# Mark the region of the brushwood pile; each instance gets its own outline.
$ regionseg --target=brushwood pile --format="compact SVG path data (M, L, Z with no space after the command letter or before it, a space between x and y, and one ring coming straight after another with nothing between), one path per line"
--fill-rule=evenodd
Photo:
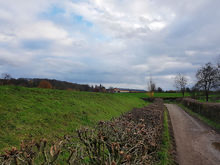
M125 164L123 165L150 164L155 164L158 162L157 153L160 147L163 125L163 114L164 108L163 101L157 98L153 103L146 107L138 109L134 109L129 112L124 114L118 118L113 119L110 121L100 121L95 128L81 128L71 135L65 136L53 143L49 142L45 139L38 141L33 140L31 141L23 141L18 149L14 147L4 153L0 157L0 164L6 165L11 164L33 165L36 164L65 164L76 165L81 164L108 165Z

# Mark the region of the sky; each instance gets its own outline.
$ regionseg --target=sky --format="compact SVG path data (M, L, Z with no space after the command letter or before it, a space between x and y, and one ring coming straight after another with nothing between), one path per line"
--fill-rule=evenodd
M62 80L78 83L87 84L102 84L107 87L121 87L128 88L147 89L147 83L151 76L157 87L161 87L166 90L170 89L174 89L174 77L179 73L183 74L187 77L189 87L193 85L196 81L195 76L197 70L203 65L208 62L216 63L215 62L220 53L220 12L219 8L220 4L220 0L182 0L180 1L172 0L63 0L0 0L0 73L8 73L15 78L23 77L28 78L46 78Z

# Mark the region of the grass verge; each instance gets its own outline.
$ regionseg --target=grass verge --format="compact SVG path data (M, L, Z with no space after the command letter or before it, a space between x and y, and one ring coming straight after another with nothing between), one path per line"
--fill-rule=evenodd
M161 149L158 153L159 158L160 162L159 161L158 165L168 165L173 164L173 160L171 155L170 152L171 148L172 150L171 140L169 130L168 115L167 108L164 112L164 120L163 127L162 144Z
M199 119L211 127L219 131L220 131L220 124L213 121L199 114L194 112L183 105L182 104L178 104L178 106L179 106L185 111L191 115Z

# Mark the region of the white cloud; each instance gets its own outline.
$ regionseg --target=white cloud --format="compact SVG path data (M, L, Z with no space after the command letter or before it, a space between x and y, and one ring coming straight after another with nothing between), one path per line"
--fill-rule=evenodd
M140 0L136 1L132 0L90 0L74 1L66 0L62 1L54 0L28 0L30 1L22 0L18 1L9 0L7 1L0 1L0 66L3 72L9 71L13 76L34 76L56 78L82 83L101 83L111 86L138 88L146 88L146 79L150 74L157 82L157 84L163 88L173 88L173 76L180 72L185 74L189 77L191 84L195 81L193 77L198 67L203 64L214 59L220 52L219 46L220 42L220 23L216 20L220 15L218 8L220 4L219 0L208 1L210 0L184 0L180 1L168 0ZM57 14L60 8L63 12Z
M160 30L161 30L167 25L163 22L152 22L151 24L150 22L149 28L152 30L157 30L155 31Z
M17 34L17 35L19 38L28 39L32 39L41 38L46 39L61 40L67 37L68 33L64 30L55 26L52 22L46 21L38 21L40 22L33 23L29 25L24 25Z
M175 14L170 10L166 7L162 7L158 9L157 5L150 1L146 1L142 0L138 1L120 1L122 2L114 1L99 0L97 1L91 0L88 2L79 2L77 3L71 2L67 5L69 12L77 13L83 16L87 20L92 22L105 32L105 35L108 35L112 37L117 37L121 38L127 37L127 39L131 37L131 35L138 36L143 34L147 35L149 30L156 31L160 31L170 23L173 19Z

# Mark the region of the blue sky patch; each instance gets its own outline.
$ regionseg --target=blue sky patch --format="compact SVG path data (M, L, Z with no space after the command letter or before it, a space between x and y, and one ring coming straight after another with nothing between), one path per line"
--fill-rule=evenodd
M73 14L74 19L76 22L77 23L85 25L88 27L92 27L93 25L93 23L86 20L85 20L83 16L79 15L77 15Z
M64 9L54 5L53 6L48 9L48 10L44 12L39 14L39 17L42 19L55 20L57 19L65 13L65 10Z
M26 49L33 50L42 49L46 49L50 46L51 42L52 41L46 40L38 39L40 40L23 40L22 43L22 47Z

